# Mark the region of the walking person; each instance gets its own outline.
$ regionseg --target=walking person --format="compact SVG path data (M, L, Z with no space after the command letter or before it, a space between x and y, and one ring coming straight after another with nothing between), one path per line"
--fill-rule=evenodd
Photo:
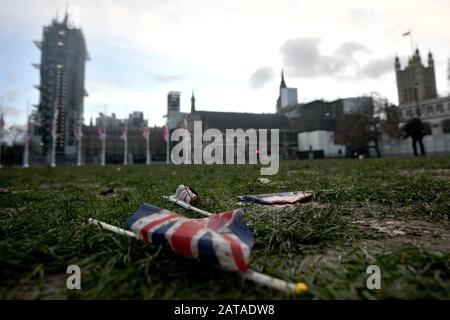
M419 118L411 118L405 123L400 123L399 128L405 132L403 139L407 139L408 137L412 137L412 144L415 157L418 156L417 148L417 144L419 144L421 155L425 156L426 154L422 139L425 135L425 128L422 122Z

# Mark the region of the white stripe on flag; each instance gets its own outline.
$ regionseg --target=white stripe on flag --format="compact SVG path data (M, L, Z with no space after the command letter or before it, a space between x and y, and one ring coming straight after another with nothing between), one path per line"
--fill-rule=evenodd
M191 219L185 218L180 218L175 224L166 231L166 238L172 250L175 252L175 249L172 242L172 237L173 235L180 226L184 223L190 220Z
M192 237L190 245L192 254L195 258L197 258L199 257L198 244L199 239L205 235L207 233L211 231L206 228L204 228L200 230Z
M155 213L148 216L145 216L140 219L136 221L130 226L130 230L138 234L140 234L142 229L143 228L148 224L152 222L163 218L171 214L169 211L163 212L165 211L160 211L162 212Z
M237 270L238 268L233 257L230 243L224 240L223 236L218 234L219 233L212 232L212 236L213 246L215 253L219 261L220 265L226 269L231 270Z

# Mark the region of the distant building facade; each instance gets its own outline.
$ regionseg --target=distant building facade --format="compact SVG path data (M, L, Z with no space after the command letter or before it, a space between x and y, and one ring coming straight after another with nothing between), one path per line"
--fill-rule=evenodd
M282 109L291 106L293 106L298 104L298 93L297 88L288 88L285 81L284 76L284 71L282 71L281 76L281 80L279 88L279 94L276 105L276 111L278 112Z
M419 50L417 48L414 54L411 58L410 56L407 66L403 69L402 69L400 61L398 57L395 58L395 67L398 93L399 105L416 103L423 100L436 98L437 96L434 62L433 56L430 51L428 55L428 63L426 67L422 62Z
M317 100L307 103L294 105L280 109L277 114L284 114L289 120L291 131L296 133L298 138L298 150L300 158L309 158L311 152L315 158L320 157L340 157L346 155L347 149L344 142L335 134L339 124L350 117L355 117L359 115L364 115L370 118L373 116L373 101L371 97L354 97L331 101Z
M118 119L113 113L112 117L101 114L96 119L96 125L91 124L83 127L82 159L84 163L100 164L102 148L102 142L99 137L99 129L104 125L107 137L105 145L106 149L106 163L112 164L116 163L118 164L123 163L124 155L124 142L120 137L123 131L125 124L125 119ZM138 163L146 163L146 142L143 135L143 129L148 125L147 120L144 120L143 113L136 111L129 115L127 131L128 149L127 159L129 164ZM161 161L165 159L165 143L163 139L163 132L162 127L150 127L150 148L152 160L157 161Z
M395 57L395 67L397 78L397 86L398 90L400 119L405 122L414 117L420 118L425 127L427 133L423 140L427 154L438 155L450 154L450 96L443 97L439 97L437 93L434 66L434 60L431 51L428 55L428 62L426 67L423 65L419 50L416 50L414 54L409 58L407 66L402 70L400 59ZM401 139L395 139L383 134L383 154L390 156L405 155L412 155L413 151L410 139L405 140Z
M54 19L50 25L43 28L42 41L35 41L36 46L41 50L41 64L33 64L40 72L40 83L36 88L40 91L39 103L37 107L38 112L39 134L41 138L43 154L48 155L50 151L52 138L51 134L53 115L57 113L56 125L57 129L56 154L61 157L75 157L76 151L75 127L82 120L84 104L84 98L87 94L85 87L85 61L89 59L85 41L82 31L69 25L67 13L61 22Z

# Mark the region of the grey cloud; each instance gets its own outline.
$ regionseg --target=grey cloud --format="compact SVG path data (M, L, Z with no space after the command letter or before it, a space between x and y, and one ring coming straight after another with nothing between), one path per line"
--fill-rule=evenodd
M350 42L345 42L338 47L335 52L335 56L343 58L351 58L355 52L363 52L370 53L370 51L365 45L355 42L354 42L348 41Z
M370 54L371 50L361 43L348 41L343 43L334 51L333 55L325 55L321 53L319 46L321 40L314 38L297 38L287 40L282 46L280 50L282 55L283 65L286 71L290 76L302 78L306 77L311 78L323 76L336 76L337 78L344 79L356 78L362 75L368 77L377 77L389 70L387 60L373 60L365 65L361 66L355 57L356 53ZM392 68L392 60L390 66Z
M270 67L262 67L257 69L251 74L249 83L250 83L251 88L256 89L262 88L262 87L275 78L275 71Z
M323 75L328 73L327 67L329 69L328 57L323 56L319 51L318 46L320 41L316 39L307 38L309 39L297 38L299 39L291 39L286 41L281 48L281 52L283 57L283 65L286 70L291 76L306 77L311 77Z
M387 57L383 59L375 59L370 61L365 65L361 68L361 75L364 77L373 78L377 78L386 73L393 70L394 58L390 56Z
M170 74L152 73L150 71L149 75L152 80L162 83L165 83L177 81L184 79L186 76L186 74Z

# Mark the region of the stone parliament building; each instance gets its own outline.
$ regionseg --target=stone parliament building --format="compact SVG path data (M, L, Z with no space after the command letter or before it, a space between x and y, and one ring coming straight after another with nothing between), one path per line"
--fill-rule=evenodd
M171 132L180 127L192 130L194 121L202 121L203 129L216 128L223 132L227 129L279 129L280 134L279 147L281 159L316 158L354 156L355 150L336 135L339 125L344 119L356 119L364 115L374 119L374 99L369 96L344 98L331 101L317 100L306 103L298 103L297 88L288 87L282 70L278 96L273 113L248 113L199 110L193 92L190 101L190 112L181 112L181 92L172 91L167 94L167 124ZM44 27L42 41L35 41L36 46L41 50L41 63L32 65L40 71L40 84L36 86L41 94L33 116L31 143L32 163L48 163L49 148L51 141L52 119L56 111L57 141L57 162L72 163L76 158L75 127L83 122L84 100L88 95L84 85L85 61L90 60L82 30L71 26L67 13L62 21L53 20L50 25ZM412 117L420 117L429 131L424 141L428 154L450 154L450 97L441 97L437 94L433 54L429 53L425 66L417 48L403 69L399 57L394 60L399 101L398 112L400 120L405 121ZM82 162L95 164L100 162L101 144L98 134L100 122L104 121L107 134L106 151L107 163L123 163L123 142L120 138L125 119L117 119L114 114L110 116L100 114L96 121L82 126ZM137 111L128 115L128 163L145 163L145 140L141 131L148 125L141 112ZM412 155L411 141L389 136L383 129L382 121L368 129L376 145L378 155L387 156ZM162 127L151 127L150 132L151 153L153 161L165 161L166 151ZM369 156L374 155L368 140L365 153Z

